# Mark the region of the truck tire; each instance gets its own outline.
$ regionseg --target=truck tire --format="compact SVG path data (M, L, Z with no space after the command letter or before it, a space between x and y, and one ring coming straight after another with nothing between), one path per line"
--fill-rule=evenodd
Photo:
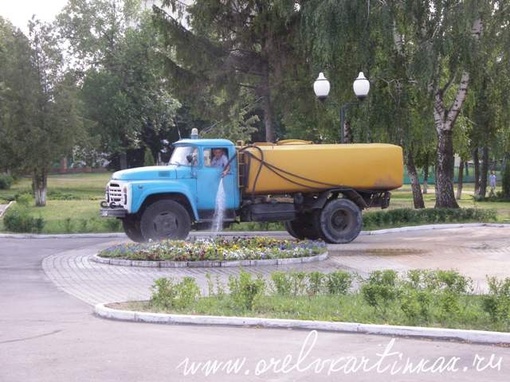
M297 220L292 220L294 221L286 221L284 222L284 226L287 232L293 237L297 239L302 240L305 238L304 236L296 225L297 225Z
M143 238L147 241L151 240L156 241L166 239L184 239L188 236L191 226L191 222L190 217L187 211L182 205L175 201L171 200L159 200L146 208L142 215L140 223L140 227Z
M353 202L347 199L336 199L327 203L323 209L320 216L320 224L321 236L326 243L339 244L343 244L348 243L355 239L360 233L362 226L362 216L360 208Z
M298 217L297 219L290 221L286 221L284 225L288 233L295 238L301 240L307 239L312 240L318 240L321 236L320 231L318 223L318 216L317 212L312 212Z
M140 228L140 220L132 217L127 217L122 219L121 218L123 227L125 233L128 237L131 240L135 242L144 242L145 240Z

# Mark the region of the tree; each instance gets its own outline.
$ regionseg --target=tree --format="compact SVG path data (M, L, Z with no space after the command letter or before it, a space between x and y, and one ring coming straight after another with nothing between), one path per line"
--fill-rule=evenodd
M83 73L82 95L85 116L89 122L89 135L100 137L102 144L101 150L120 157L120 168L128 167L127 152L134 149L143 151L147 145L156 157L162 146L161 141L173 126L173 120L180 105L169 93L162 72L162 64L156 53L160 48L159 37L151 22L148 12L143 11L140 1L72 0L58 17L58 23L61 35L68 43L69 53L80 65L75 68Z
M46 206L47 177L52 164L71 150L76 132L81 126L76 95L76 84L72 75L64 75L62 71L62 60L51 26L32 19L29 26L30 32L28 40L20 31L14 31L6 43L6 58L3 75L4 90L2 94L7 112L3 115L1 151L7 154L3 165L15 171L31 173L36 206Z
M345 62L346 58L338 57L339 52L349 51L348 60L354 62L372 78L370 70L384 73L384 77L399 85L416 87L413 92L429 96L421 102L427 102L432 118L437 140L436 153L436 207L458 207L453 190L454 149L453 144L454 127L463 107L474 69L483 65L480 54L482 44L480 40L484 25L495 21L501 27L507 24L509 8L504 1L481 2L472 0L417 0L374 2L368 0L364 2L310 0L305 3L305 33L311 37L310 51L314 58L344 69L354 65ZM404 71L398 74L394 71L395 56L403 57L403 65L399 65ZM501 30L499 34L491 34L492 38L502 39L505 34ZM414 138L410 136L411 140L405 143L407 151L410 144L414 145ZM425 104L415 105L409 104L410 110L417 106L424 109ZM375 85L370 99L376 95ZM386 114L391 115L395 110L389 109ZM378 119L386 120L382 115L377 115Z
M234 0L229 1L209 0L199 0L184 8L179 0L164 0L162 6L169 6L176 11L180 9L182 15L186 14L187 28L176 19L161 8L155 7L156 15L166 39L167 47L167 70L179 97L215 120L226 121L235 104L237 116L242 114L241 110L248 110L247 117L258 108L261 108L266 141L275 141L276 137L275 126L276 116L273 96L282 86L285 71L293 71L296 60L294 45L299 17L299 13L294 0L272 1ZM221 105L210 101L218 98L225 102ZM211 109L208 104L213 104L216 110Z

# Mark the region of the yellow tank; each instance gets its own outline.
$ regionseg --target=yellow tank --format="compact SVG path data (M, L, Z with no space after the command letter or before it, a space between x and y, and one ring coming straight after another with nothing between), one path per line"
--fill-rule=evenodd
M402 186L403 176L403 155L401 147L389 144L311 144L305 141L291 140L278 143L280 144L258 143L240 149L240 181L244 193L260 195L315 192L337 187L346 187L358 190L370 190L379 191L396 189Z

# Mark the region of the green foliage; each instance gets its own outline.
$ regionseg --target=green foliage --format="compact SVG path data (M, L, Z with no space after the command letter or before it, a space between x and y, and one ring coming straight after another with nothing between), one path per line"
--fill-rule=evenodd
M288 277L286 272L279 271L271 273L272 288L277 295L286 296L291 296L291 287L290 278Z
M31 194L27 193L21 193L17 195L16 196L16 201L18 205L26 208L33 204L34 200Z
M496 221L497 214L495 210L491 209L461 208L430 208L420 209L401 208L395 209L371 212L367 212L363 214L363 225L365 229L374 229L382 227L399 227L411 225L446 223L479 222L487 222Z
M160 278L156 280L152 288L152 293L150 303L154 308L163 310L168 309L174 309L178 310L188 308L194 304L201 295L200 289L197 284L194 278L190 277L184 277L180 282L176 283L170 278Z
M219 275L216 275L215 281L214 279L213 281L211 274L207 272L206 276L208 289L208 295L210 296L214 296L218 298L222 298L224 297L226 293L225 291L225 287L221 281Z
M7 230L11 232L20 233L41 233L44 227L45 223L44 219L40 217L37 218L32 216L29 211L27 206L22 203L26 203L24 201L21 203L19 203L13 207L9 208L5 215L3 219L4 225Z
M154 153L159 152L162 148L161 140L170 138L177 110L182 105L168 92L167 81L164 77L161 56L154 52L167 52L161 41L161 37L156 31L152 22L150 11L144 9L140 1L112 1L100 0L92 1L70 0L57 19L56 25L74 60L70 60L74 69L83 74L83 83L80 94L82 102L82 115L86 120L86 131L78 146L88 154L106 151L110 154L123 154L129 150L147 147Z
M421 323L427 322L430 318L431 314L431 304L433 300L432 294L426 290L418 290L410 288L403 290L400 296L400 308L406 318L406 323L410 325L418 325Z
M154 285L151 287L152 291L150 302L153 307L161 309L169 309L173 307L176 296L176 291L174 287L174 283L172 279L168 278L160 278L155 280Z
M251 274L243 270L242 269L238 277L230 276L229 279L228 284L230 292L230 296L235 307L241 310L248 310L249 311L253 309L257 299L261 298L266 288L265 280L260 276L253 278Z
M321 294L323 290L325 283L327 279L323 273L318 271L315 271L308 274L308 282L307 293L309 296L313 296Z
M147 147L144 152L144 166L154 166L155 164L154 156L153 155L150 149L150 148Z
M340 270L338 271L334 271L327 274L326 283L328 293L332 295L343 295L347 294L352 285L353 277L349 272Z
M356 276L344 271L336 271L329 273L315 272L272 272L267 281L260 275L254 275L242 270L237 276L231 275L228 280L229 293L225 292L224 284L217 275L215 280L208 274L208 297L202 297L193 279L183 279L178 285L171 279L157 279L152 289L153 293L150 302L150 308L170 312L189 312L195 314L234 315L251 315L255 312L259 316L296 319L425 326L510 331L510 277L503 280L488 278L490 293L480 296L473 294L472 280L452 270L413 270L401 275L392 270L373 271L366 279L359 278L360 286L350 291L351 280ZM338 288L326 288L327 280L336 280Z
M237 223L230 226L226 231L280 231L284 230L283 224L280 222L240 222L242 223Z
M80 196L77 195L72 193L66 192L62 192L58 190L49 190L47 194L48 199L55 200L80 200Z
M385 270L383 271L376 271L371 274L370 275L366 283L363 284L361 288L361 293L364 299L369 305L385 314L391 302L397 299L399 295L399 289L397 284L398 276L397 272L393 270Z
M312 296L328 294L335 295L345 295L348 291L352 284L352 275L345 271L335 271L326 274L316 271L310 273L293 271L289 272L276 271L271 273L271 289L276 295L283 296L296 296L305 295Z
M0 190L9 190L14 180L12 176L3 174L0 174Z
M482 304L484 311L488 313L492 321L496 323L508 323L510 320L510 278L506 278L503 280L499 280L494 277L488 277L487 279L489 287L489 294L483 297Z

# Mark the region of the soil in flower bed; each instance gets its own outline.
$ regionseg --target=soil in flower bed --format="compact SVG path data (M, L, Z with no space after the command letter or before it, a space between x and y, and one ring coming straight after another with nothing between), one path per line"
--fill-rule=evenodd
M206 260L215 261L254 260L309 257L322 254L327 251L326 245L323 241L295 240L288 240L263 237L236 237L229 239L221 237L206 239L197 239L193 241L171 240L149 243L131 243L112 246L100 252L98 257L132 260L163 261L202 261Z

